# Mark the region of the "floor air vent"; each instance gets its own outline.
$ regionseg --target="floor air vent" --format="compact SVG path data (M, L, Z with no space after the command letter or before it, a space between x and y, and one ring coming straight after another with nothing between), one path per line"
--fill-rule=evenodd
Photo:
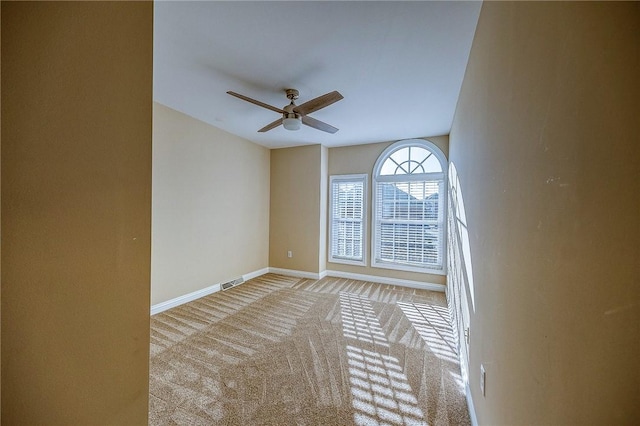
M244 279L241 277L228 282L226 282L221 284L221 289L223 290L227 290L244 282Z

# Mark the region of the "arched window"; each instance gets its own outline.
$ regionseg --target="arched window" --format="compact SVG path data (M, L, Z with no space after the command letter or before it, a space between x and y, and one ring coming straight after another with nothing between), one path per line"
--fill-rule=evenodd
M385 268L445 274L445 248L446 176L447 160L441 150L433 143L420 139L413 139L398 142L388 147L377 160L373 172L373 199L372 266Z

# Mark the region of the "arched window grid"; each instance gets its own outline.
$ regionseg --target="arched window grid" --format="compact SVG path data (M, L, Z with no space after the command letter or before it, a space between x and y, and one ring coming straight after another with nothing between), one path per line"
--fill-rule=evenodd
M373 181L372 266L393 269L444 274L446 262L445 240L446 236L446 158L437 146L426 140L414 139L395 143L386 149L380 156L374 168Z

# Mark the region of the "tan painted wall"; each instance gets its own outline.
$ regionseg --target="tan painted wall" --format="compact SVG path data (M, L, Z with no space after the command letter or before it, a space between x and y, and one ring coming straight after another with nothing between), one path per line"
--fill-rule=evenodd
M366 173L368 177L366 240L366 266L347 265L327 261L327 269L337 271L409 280L440 284L445 284L447 278L443 275L439 275L401 271L371 267L371 229L372 211L371 202L372 174L374 166L378 158L385 149L394 142L389 142L333 148L329 148L329 158L328 171L329 175L356 174ZM425 138L438 146L444 154L448 156L448 136L443 136ZM328 240L328 234L324 234L326 239Z
M1 298L1 289L2 287L1 282L1 278L0 279L0 331L1 329L1 305L2 307ZM0 334L0 367L2 363L1 360L1 331ZM0 370L0 401L2 400L1 395L1 367ZM2 413L1 406L1 402L0 405L0 425L2 420L1 411ZM0 30L1 28L1 21L2 23L1 14L1 6L0 9ZM2 241L2 236L1 225L0 228L0 241ZM1 89L0 91L0 112L1 110ZM0 152L1 150L1 135L0 137ZM0 263L0 277L1 277L1 261ZM0 259L1 257L1 243L0 245ZM1 76L1 70L0 73L0 82L2 81ZM1 46L0 48L0 59L1 57ZM0 60L0 71L1 69L1 58ZM0 37L0 47L1 45L1 35ZM0 124L1 122L1 112L0 114ZM1 133L1 123L0 125L0 135ZM1 222L1 212L0 214L0 224ZM0 165L1 163L1 154L0 156ZM0 168L0 176L1 174L1 166ZM0 180L0 188L1 186L1 178ZM0 198L0 206L1 204L1 196Z
M319 273L320 256L319 252L320 218L321 150L321 145L306 146L271 150L271 184L269 266L314 273ZM286 258L289 250L293 252L293 258Z
M151 198L152 40L153 3L103 2L2 2L2 424L146 424L148 413L148 378Z
M153 161L153 186L152 305L268 267L270 154L268 149L228 133L162 105L154 102Z
M320 180L319 184L320 188L320 195L319 240L319 271L325 271L327 263L327 248L328 240L327 236L328 228L328 221L327 217L328 207L328 148L324 146L321 146L320 173Z
M640 420L640 252L639 200L640 118L640 10L638 3L512 2L484 2L450 137L450 161L455 165L463 193L474 282L475 306L470 307L471 336L470 353L470 386L480 424L637 424ZM480 362L486 366L486 398L479 391Z

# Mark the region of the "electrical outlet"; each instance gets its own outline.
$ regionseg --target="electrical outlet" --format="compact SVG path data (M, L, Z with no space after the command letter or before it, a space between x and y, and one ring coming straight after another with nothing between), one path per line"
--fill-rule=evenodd
M485 388L486 374L484 366L481 363L480 368L481 372L480 381L480 385L481 393L483 397L486 395L485 392Z
M293 255L292 251L288 251L287 253L287 257L290 258L294 257L293 256Z

